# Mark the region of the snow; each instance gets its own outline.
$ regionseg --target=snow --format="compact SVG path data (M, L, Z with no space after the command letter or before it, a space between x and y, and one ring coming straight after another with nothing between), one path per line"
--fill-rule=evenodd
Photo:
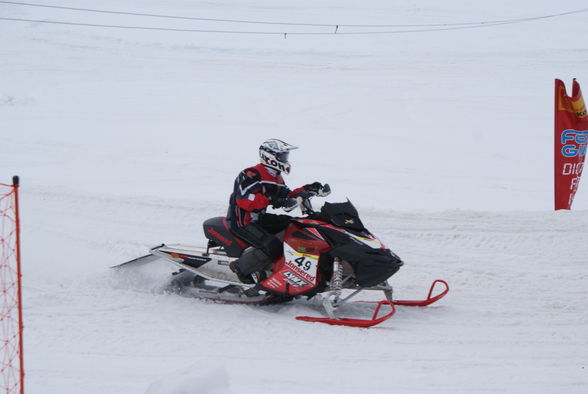
M552 212L553 78L570 83L575 76L588 91L583 65L588 61L586 12L530 22L465 30L361 36L268 36L109 29L0 20L0 183L21 175L23 246L26 392L31 393L216 393L299 392L584 393L588 385L588 327L587 188L581 185L572 212ZM294 316L319 314L318 305L300 300L281 306L253 307L202 302L162 291L171 268L160 262L133 272L115 272L108 267L139 256L160 243L204 244L201 222L224 213L235 175L244 167L256 163L258 144L272 136L301 147L292 153L293 173L285 180L293 187L316 180L332 184L330 201L353 200L365 224L407 263L392 279L398 298L422 298L435 278L446 279L452 289L445 299L426 309L400 308L392 319L373 329L353 329L295 321ZM189 1L177 0L73 1L55 0L42 4L211 18L341 24L412 24L472 22L554 14L586 7L584 2L513 1L473 2L469 1L299 0L295 2L260 0ZM175 28L271 31L325 31L321 28L244 25L79 12L0 3L0 17Z
M232 393L228 388L228 382L229 376L226 368L218 367L209 371L199 372L193 372L203 368L199 365L194 365L152 384L148 389L146 394L193 394L197 393L202 394L228 394Z

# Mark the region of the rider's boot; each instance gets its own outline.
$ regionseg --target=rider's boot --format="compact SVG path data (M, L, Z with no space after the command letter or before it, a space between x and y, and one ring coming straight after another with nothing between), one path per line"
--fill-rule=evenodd
M237 259L230 263L229 267L233 273L234 272L242 283L249 284L254 284L255 282L251 274L247 275L243 274L239 268L238 264L239 260L240 259Z

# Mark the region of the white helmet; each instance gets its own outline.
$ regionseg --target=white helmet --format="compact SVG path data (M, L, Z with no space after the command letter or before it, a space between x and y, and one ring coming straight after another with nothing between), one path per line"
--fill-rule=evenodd
M298 148L278 139L270 139L261 144L259 151L260 155L260 162L264 165L282 172L289 174L291 165L288 161L290 151Z

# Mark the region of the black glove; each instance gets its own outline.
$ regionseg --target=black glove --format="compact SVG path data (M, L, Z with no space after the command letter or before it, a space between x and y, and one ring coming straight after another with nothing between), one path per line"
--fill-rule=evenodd
M294 198L280 198L273 201L272 206L275 208L282 208L287 212L293 209L298 205L298 201Z
M331 193L331 189L329 185L330 184L324 184L320 190L318 191L317 195L321 197L325 197L329 195Z
M308 184L303 186L306 191L314 192L316 195L323 187L323 185L319 182L313 182L312 184Z

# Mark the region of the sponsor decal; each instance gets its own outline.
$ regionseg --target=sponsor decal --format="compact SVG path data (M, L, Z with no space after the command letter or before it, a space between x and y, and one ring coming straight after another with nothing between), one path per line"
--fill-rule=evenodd
M195 268L211 261L211 257L198 256L194 256L188 255L172 252L166 252L174 261L191 266Z
M565 163L562 170L562 175L566 176L567 175L581 175L583 170L584 164L585 163Z
M564 157L574 157L579 156L581 157L586 155L587 146L588 138L588 131L578 131L571 129L566 129L561 134L561 143L562 145L561 152Z
M314 283L316 279L316 268L313 273L306 272L303 267L304 267L304 263L299 267L292 262L288 261L286 264L287 268L293 271L299 276L312 283ZM307 263L306 268L307 266L309 270L312 268L310 264L311 264L311 260L306 260L303 262Z
M284 276L286 282L297 288L302 288L310 285L310 284L292 272L290 271L286 271L281 274Z
M280 171L288 173L290 169L282 163L270 158L265 155L262 155L262 158L266 164L275 168L279 170Z
M210 261L211 259L212 258L201 256L193 256L175 253L176 252L173 252L169 253L172 258L177 258L191 260L206 262Z
M268 287L269 288L279 289L281 287L281 283L275 278L271 278L264 282L264 286Z
M588 113L585 104L583 97L581 95L577 100L573 100L569 97L567 95L564 85L560 85L558 91L558 109L560 110L569 112L575 114L576 117L581 118L586 117Z

